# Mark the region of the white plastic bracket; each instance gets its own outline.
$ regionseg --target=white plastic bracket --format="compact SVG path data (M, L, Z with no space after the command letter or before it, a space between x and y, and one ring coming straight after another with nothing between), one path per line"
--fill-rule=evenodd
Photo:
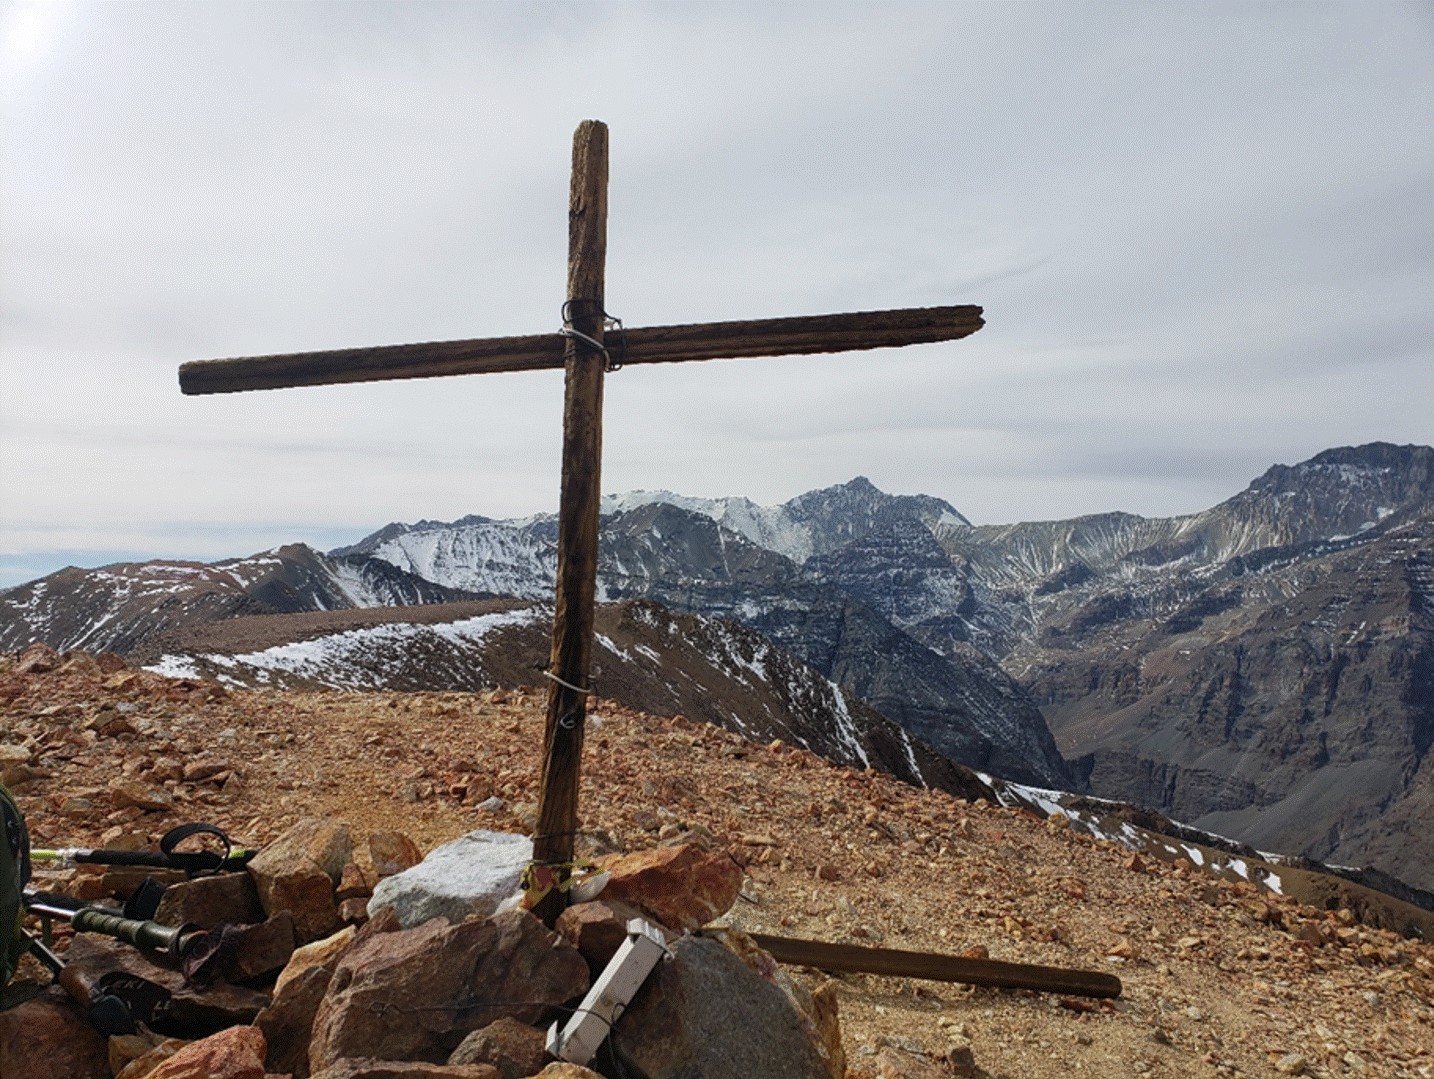
M578 1009L562 1029L554 1022L548 1032L546 1048L554 1058L578 1065L586 1065L594 1056L622 1012L662 958L670 955L662 931L644 920L634 918L627 923L628 938L619 948L592 986Z

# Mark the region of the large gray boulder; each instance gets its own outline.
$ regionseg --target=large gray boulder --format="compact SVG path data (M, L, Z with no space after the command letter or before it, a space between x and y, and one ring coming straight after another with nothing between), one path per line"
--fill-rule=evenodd
M522 872L532 857L532 841L526 836L478 829L433 850L416 866L382 880L375 889L367 908L371 918L387 907L393 909L404 929L413 928L438 916L455 924L471 916L488 917L518 891Z
M660 962L616 1024L611 1039L614 1050L629 1069L650 1079L832 1079L812 1018L803 1014L779 985L762 976L719 940L687 935L671 946L673 960Z

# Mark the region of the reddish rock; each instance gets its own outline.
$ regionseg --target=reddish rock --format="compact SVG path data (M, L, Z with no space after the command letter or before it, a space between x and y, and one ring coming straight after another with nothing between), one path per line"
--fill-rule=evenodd
M107 1046L110 1070L117 1079L135 1079L136 1074L143 1075L187 1043L180 1039L167 1039L150 1031L148 1034L114 1035L107 1038ZM149 1057L149 1062L126 1071L133 1062ZM160 1054L155 1053L162 1045L166 1050Z
M173 797L163 788L136 781L117 784L111 788L111 797L118 808L134 807L146 811L163 811L172 808L174 803Z
M264 1079L265 1037L256 1027L239 1026L227 1029L184 1047L148 1074L147 1079Z
M368 920L368 900L364 898L348 898L338 904L338 917L343 924L362 924Z
M60 662L59 654L52 648L37 641L20 652L15 669L16 674L38 674L53 671Z
M422 859L422 854L415 842L402 831L377 831L369 834L368 841L370 854L376 874L380 877L391 876L417 865Z
M414 929L361 937L342 955L314 1023L309 1062L316 1071L349 1056L395 1060L444 1061L468 1033L507 1015L531 1024L543 1020L558 1005L584 994L589 982L587 966L578 952L526 911L514 910L490 918L450 925L436 919Z
M230 951L227 961L224 965L224 977L231 982L246 982L283 969L289 961L295 949L295 934L293 918L287 911L280 913L258 925L246 926L231 934L226 944Z
M41 995L0 1013L0 1076L30 1079L110 1079L108 1049L104 1038L96 1032L60 988L52 987Z
M347 826L333 821L311 818L299 822L257 854L246 867L254 880L263 910L270 916L286 909L294 916L297 941L307 943L328 935L338 927L339 919L333 891L344 865L351 860L352 844Z
M352 861L352 839L348 826L340 822L323 818L305 818L296 823L275 840L265 846L248 865L252 869L255 864L306 861L326 874L335 887L339 883L344 865Z
M314 1075L311 1079L500 1079L498 1071L491 1066L482 1064L464 1065L451 1065L420 1062L400 1062L359 1058L346 1058Z
M168 885L161 898L153 920L169 926L193 924L211 930L221 925L245 925L261 921L264 916L253 879L247 873L230 872L184 880Z
M605 860L602 866L611 876L602 894L602 899L623 901L635 905L671 929L697 929L726 913L736 901L744 871L726 852L704 849L694 844L682 844L673 847L642 851Z
M335 891L336 899L341 902L345 900L366 897L372 893L362 870L357 864L350 862L343 867L338 885Z
M82 933L74 937L64 957L67 967L88 986L110 971L123 971L156 983L170 993L169 1018L178 1029L200 1035L240 1024L248 1024L269 1002L268 993L220 982L202 989L189 985L179 972L152 961L144 952L120 941L96 934Z
M121 1070L113 1070L116 1059L115 1044L116 1040L113 1036L110 1040L111 1048L111 1066L116 1079L146 1079L160 1064L165 1062L181 1049L192 1043L181 1039L165 1039L130 1061Z
M304 970L277 989L271 1004L257 1015L254 1024L264 1033L267 1044L266 1067L272 1072L289 1074L295 1079L305 1079L309 1074L309 1048L314 1020L331 980L333 971L331 966L317 965Z
M633 918L643 917L643 913L629 904L618 901L597 900L568 907L559 916L554 927L557 932L577 948L589 965L590 971L597 972L604 968L627 937L627 922Z
M448 1059L448 1064L491 1064L503 1079L523 1079L538 1072L553 1059L546 1050L546 1033L511 1018L503 1018L469 1034Z
M338 955L356 938L356 929L350 926L330 936L295 949L285 967L278 977L274 990L277 994L288 981L300 975L306 970L314 967L327 965L331 969L336 964Z
M98 654L94 658L98 670L106 676L115 674L126 669L128 665L123 658L112 652L105 651Z
M878 1051L874 1060L874 1073L877 1079L950 1079L951 1073L943 1066L930 1059L889 1046L885 1046Z

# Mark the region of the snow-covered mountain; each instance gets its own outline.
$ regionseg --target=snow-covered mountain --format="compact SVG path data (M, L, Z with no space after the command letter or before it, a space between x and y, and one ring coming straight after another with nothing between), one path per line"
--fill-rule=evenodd
M68 568L0 593L0 648L16 650L38 640L58 649L110 650L142 658L166 635L182 634L186 628L242 615L437 603L476 598L476 594L442 585L400 570L387 561L360 555L325 555L299 543L243 558L211 563L165 561L114 564L97 569Z
M1434 448L1379 443L1329 450L1301 464L1274 466L1232 498L1200 513L1159 519L1112 512L1069 520L976 526L938 498L888 495L863 478L764 508L742 498L696 499L656 491L606 499L598 574L602 599L649 599L672 609L739 622L950 758L1018 781L1094 791L1317 858L1370 859L1397 875L1405 858L1426 885L1434 881L1411 825L1428 802L1434 717ZM476 517L393 525L326 557L299 547L214 566L167 564L63 572L0 595L0 647L17 648L37 638L62 647L114 648L142 658L165 629L179 633L241 614L449 600L486 592L542 601L552 594L557 522L549 515L509 522Z

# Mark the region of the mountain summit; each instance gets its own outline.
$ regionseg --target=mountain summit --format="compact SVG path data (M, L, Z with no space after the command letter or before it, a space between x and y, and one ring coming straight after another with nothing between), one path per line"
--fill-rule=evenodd
M1333 449L1298 464L1273 466L1241 492L1203 512L1165 519L1110 512L1065 520L975 526L940 498L888 495L863 476L765 508L743 498L703 499L657 491L605 498L599 565L600 599L651 601L678 611L743 624L949 759L1017 781L1128 800L1262 846L1350 863L1370 863L1425 887L1434 886L1434 857L1419 824L1434 810L1434 449L1374 443ZM504 596L543 601L552 597L557 522L548 515L511 522L472 516L450 523L393 524L328 557L297 547L214 566L163 564L63 572L0 595L0 645L17 648L30 641L143 654L162 634L250 614Z

